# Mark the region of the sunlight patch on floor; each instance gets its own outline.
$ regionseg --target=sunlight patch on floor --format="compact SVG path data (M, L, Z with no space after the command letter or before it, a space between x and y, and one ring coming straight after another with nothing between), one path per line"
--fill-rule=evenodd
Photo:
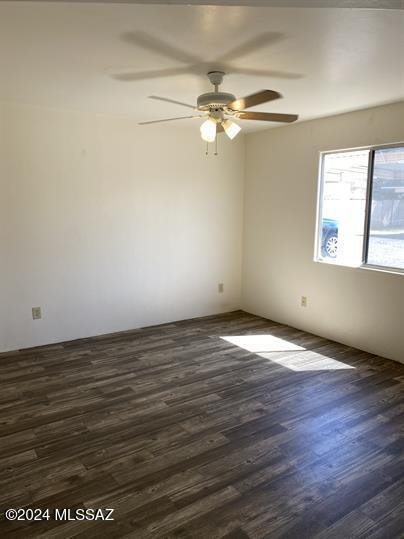
M267 334L263 335L222 336L221 339L226 341L266 359L276 363L296 372L309 371L336 370L355 369L355 367L314 351L310 351L303 347L294 343L271 335ZM287 354L280 355L282 352Z
M220 338L248 351L257 353L262 352L300 351L305 349L305 348L283 339L266 334L267 335L253 335L231 336L223 336Z
M338 370L355 369L352 366L320 354L312 352L308 352L306 353L293 356L288 355L288 356L279 358L275 357L270 353L258 353L259 356L274 362L297 372L302 371Z

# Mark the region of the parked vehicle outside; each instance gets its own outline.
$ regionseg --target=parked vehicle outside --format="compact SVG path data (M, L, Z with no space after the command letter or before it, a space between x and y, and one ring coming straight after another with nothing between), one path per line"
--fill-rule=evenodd
M338 250L338 221L328 218L322 218L322 236L321 251L323 257L336 258Z

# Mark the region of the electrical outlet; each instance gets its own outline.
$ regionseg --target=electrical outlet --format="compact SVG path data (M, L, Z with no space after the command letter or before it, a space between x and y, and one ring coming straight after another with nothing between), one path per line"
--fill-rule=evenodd
M301 296L301 306L303 307L307 307L307 297L305 296Z
M32 310L32 318L33 320L37 320L42 318L41 313L41 307L33 307Z
M218 293L223 293L224 291L224 283L218 283Z

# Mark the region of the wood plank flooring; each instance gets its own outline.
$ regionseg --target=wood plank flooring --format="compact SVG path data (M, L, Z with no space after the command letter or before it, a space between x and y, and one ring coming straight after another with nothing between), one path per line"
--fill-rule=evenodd
M92 538L97 537L239 539L254 538L332 539L404 537L404 391L404 365L345 346L239 311L231 313L0 355L0 537ZM113 521L57 521L52 517L54 508L114 508ZM30 522L4 520L5 508L50 508L52 519Z

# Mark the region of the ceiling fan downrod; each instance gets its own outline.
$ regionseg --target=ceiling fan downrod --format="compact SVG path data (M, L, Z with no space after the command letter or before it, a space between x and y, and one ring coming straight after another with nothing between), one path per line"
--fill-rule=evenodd
M215 92L219 92L219 86L222 84L225 73L221 71L211 71L207 73L207 75L212 85L214 86Z

